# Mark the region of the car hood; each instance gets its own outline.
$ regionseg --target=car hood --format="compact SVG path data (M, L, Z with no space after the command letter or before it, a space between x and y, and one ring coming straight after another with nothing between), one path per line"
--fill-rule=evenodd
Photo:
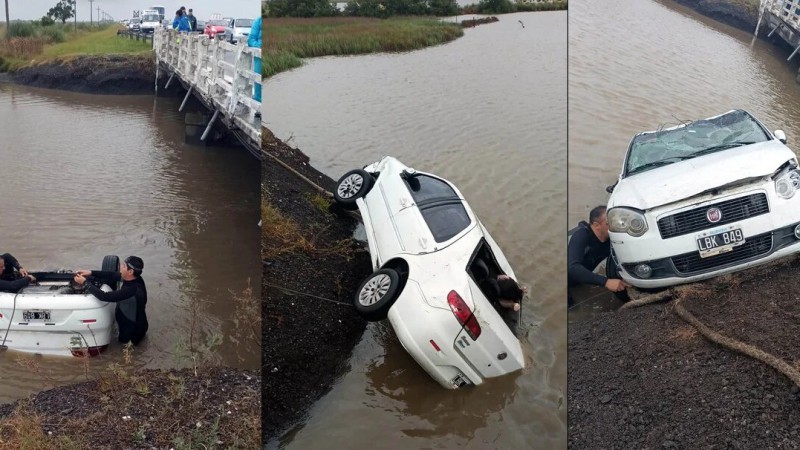
M745 179L772 175L783 163L796 158L795 154L777 139L722 151L675 163L630 176L620 180L614 189L608 203L609 208L622 206L645 210L671 203L694 196L706 191Z

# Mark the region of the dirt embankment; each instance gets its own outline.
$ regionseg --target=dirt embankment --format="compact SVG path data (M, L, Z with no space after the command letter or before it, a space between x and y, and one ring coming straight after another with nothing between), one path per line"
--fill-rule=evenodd
M757 25L759 1L746 0L672 0L677 3L693 9L704 15L723 23L752 33Z
M113 366L96 380L56 388L38 393L27 399L0 406L0 448L16 449L25 448L36 450L70 448L114 449L129 448L232 448L247 449L258 448L260 443L261 384L259 374L248 371L220 368L201 369L197 375L191 370L150 370L130 372L119 364Z
M140 56L84 56L32 65L24 67L8 75L15 83L45 88L96 94L150 94L154 91L155 63L151 55Z
M275 138L269 130L262 129L262 148L265 153L262 164L262 254L263 342L264 412L262 426L263 438L266 445L274 444L302 420L313 403L327 392L339 376L347 369L346 365L353 348L363 333L366 324L355 312L351 300L359 284L371 271L369 255L364 247L351 238L357 222L352 216L337 208L331 199L274 160L273 156L297 171L308 180L329 191L333 189L335 182L310 166L307 156Z
M603 314L588 322L571 325L569 331L568 411L570 448L797 448L800 441L800 389L790 379L773 368L730 349L712 343L676 314L674 301ZM700 286L681 296L681 305L712 330L741 342L755 346L796 368L800 367L800 285L797 279L800 259L793 259L774 266L745 272Z

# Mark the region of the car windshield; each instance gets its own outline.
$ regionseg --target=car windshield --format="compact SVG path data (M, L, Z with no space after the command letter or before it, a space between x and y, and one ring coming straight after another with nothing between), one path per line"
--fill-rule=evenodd
M644 133L636 136L631 143L626 162L625 175L629 176L662 166L707 154L740 146L768 140L769 136L755 119L744 111L738 110L714 118L695 121L673 129Z
M235 27L252 27L253 21L250 19L236 19L235 22Z
M227 24L227 22L223 20L212 20L206 23L210 26L226 26Z
M144 15L142 19L143 22L159 22L160 20L159 16L157 15Z

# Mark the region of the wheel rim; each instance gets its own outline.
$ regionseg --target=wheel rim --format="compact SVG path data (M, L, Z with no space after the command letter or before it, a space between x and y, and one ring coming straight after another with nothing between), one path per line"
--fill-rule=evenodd
M360 291L359 296L359 302L363 307L371 306L383 299L391 285L391 278L385 274L379 274L369 280Z
M340 198L345 199L349 199L355 196L360 190L364 183L364 180L362 176L358 174L352 174L346 178L338 185L337 192Z

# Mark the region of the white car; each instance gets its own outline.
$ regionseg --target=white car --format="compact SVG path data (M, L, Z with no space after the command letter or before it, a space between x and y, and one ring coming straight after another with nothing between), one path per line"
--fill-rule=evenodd
M145 11L141 16L140 31L143 33L153 33L155 29L162 27L161 18L157 11Z
M240 19L230 19L228 26L226 26L225 31L226 40L234 44L240 41L247 41L254 21L251 19L238 18Z
M443 387L451 389L480 384L486 379L510 373L524 368L524 358L519 340L484 293L481 287L490 278L503 274L517 279L503 253L475 215L456 187L444 179L408 168L395 158L386 157L360 170L349 171L339 181L333 196L341 206L360 209L366 231L370 255L375 271L359 287L354 303L358 313L372 322L388 318L400 342L412 357Z
M115 304L101 301L73 283L74 273L50 272L32 272L37 281L16 293L0 292L0 348L45 355L64 356L94 356L106 349L112 338L112 331L115 325ZM119 272L119 258L113 255L104 257L102 265L104 271ZM91 276L88 281L106 292L117 289L120 283L112 285Z
M746 111L734 110L718 116L686 123L675 127L637 134L630 143L620 177L615 186L610 186L607 215L612 251L606 267L608 277L618 277L639 288L659 288L706 279L768 262L800 251L800 174L796 155L787 147L785 134L778 129L773 133Z

